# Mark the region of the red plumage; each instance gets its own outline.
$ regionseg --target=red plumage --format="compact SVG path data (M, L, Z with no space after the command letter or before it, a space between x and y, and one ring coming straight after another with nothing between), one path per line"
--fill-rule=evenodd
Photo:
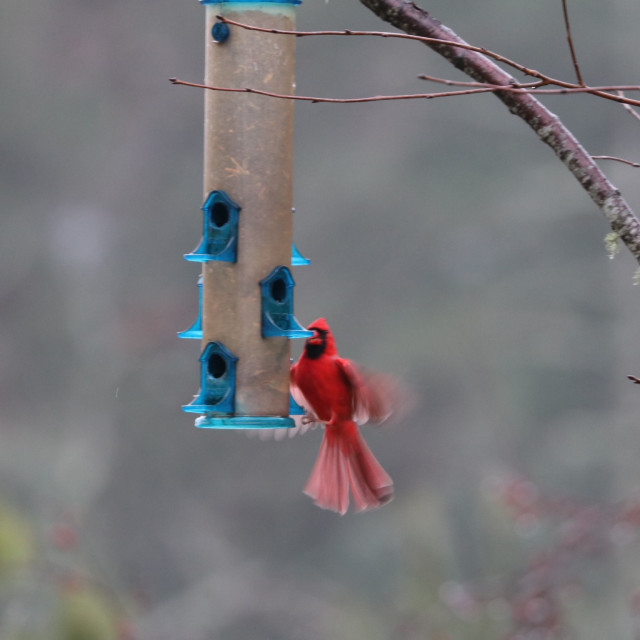
M343 514L348 510L350 492L357 512L378 507L393 499L393 482L373 455L361 435L357 425L370 421L381 422L391 413L392 396L387 377L363 372L352 361L339 357L333 336L325 319L320 317L307 328L315 333L306 341L304 350L297 363L291 367L291 389L293 398L308 411L304 421L324 423L324 432L319 454L304 491L320 507Z

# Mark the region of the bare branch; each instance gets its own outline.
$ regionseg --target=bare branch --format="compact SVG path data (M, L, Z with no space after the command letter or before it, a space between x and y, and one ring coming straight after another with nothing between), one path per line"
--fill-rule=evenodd
M456 86L479 87L487 88L491 86L485 83L477 82L472 82L456 81L448 79L431 76L427 74L420 74L417 78L424 80L444 84L450 86ZM511 88L516 89L526 89L528 90L543 87L548 85L547 81L539 80L539 81L527 83L516 83L503 87L504 86L497 87L501 90ZM640 90L640 85L637 89Z
M640 91L640 85L589 86L565 83L559 88L547 88L555 85L556 81L551 78L528 83L518 83L514 81L508 85L494 85L482 82L466 82L440 78L421 73L417 78L452 86L461 86L483 88L494 91L495 90L534 94L556 94L587 93L610 100L623 103L627 107L634 105L640 106L640 100L627 98L622 91ZM631 109L632 114L640 120L640 115ZM609 93L613 91L618 92L615 94Z
M640 223L618 189L614 186L579 142L560 120L534 97L527 92L517 92L497 89L493 94L504 103L510 111L524 120L536 133L543 142L549 146L574 176L606 217L612 229L621 239L640 263ZM385 21L406 33L445 40L456 45L431 43L427 45L451 62L454 66L475 80L493 85L511 85L514 79L484 55L462 48L464 41L450 29L432 17L412 1L402 0L360 0L361 3Z
M623 103L624 108L630 113L630 115L639 121L640 121L640 114L633 109L629 104L625 103ZM625 97L623 91L619 89L618 94L618 95L623 98Z
M562 0L562 4L564 19L566 34L571 56L577 79L579 85L586 86L582 78L580 69L575 51L571 34L570 24L567 6L567 0Z
M440 38L404 33L373 31L351 30L298 31L294 30L282 30L259 27L240 22L218 15L217 19L228 24L248 30L299 37L312 36L365 36L411 40L430 45L448 45L478 53L510 66L528 76L548 80L548 77L535 70L531 69L495 52L489 50L485 48L472 45L465 42L451 41L444 38ZM571 83L565 83L560 80L553 80L553 84L560 86L572 86Z
M292 94L283 94L247 87L229 87L215 86L185 81L171 77L169 81L174 84L221 92L248 93L274 98L315 103L347 104L390 101L397 101L442 98L485 93L506 92L525 94L556 94L587 93L610 99L614 101L640 105L640 101L618 96L606 92L621 89L617 86L607 87L582 87L575 85L559 88L542 88L548 86L545 82L501 85L476 82L461 82L421 75L420 78L452 86L466 86L470 89L457 91L405 94L378 95L355 98L335 98L315 96L303 96ZM623 89L640 91L640 86L631 86L625 85Z
M375 37L407 39L424 43L437 50L437 46L448 46L477 53L507 65L529 76L540 79L538 83L518 83L512 79L510 83L503 84L491 83L479 83L484 88L495 86L505 90L531 88L533 93L544 93L536 89L548 85L552 85L568 90L565 92L558 89L547 93L572 93L580 92L589 93L610 100L634 106L640 106L640 100L629 99L622 95L611 95L608 91L640 91L640 86L632 85L625 85L609 87L586 87L580 78L577 84L551 77L483 47L474 46L458 39L454 40L412 34L374 31L340 30L302 31L277 29L260 27L240 22L218 15L217 19L230 25L248 30L281 35L291 35L296 37L315 36L371 36ZM347 99L317 98L304 98L312 102L331 102L336 103L367 102L400 99L410 99L410 96L377 96L369 98ZM451 95L466 95L463 91L450 94L415 94L415 98L447 97ZM457 84L453 81L435 80L447 84ZM420 78L431 80L429 76L421 75Z
M170 78L169 81L173 84L186 86L221 92L242 93L255 94L273 98L316 103L348 104L374 102L411 100L416 99L429 99L493 92L501 87L488 85L483 87L464 90L435 93L417 94L399 94L370 96L359 98L333 98L295 95L291 94L282 94L246 87L242 88L222 87L184 81L176 78Z
M603 160L610 160L620 162L636 168L640 168L640 163L634 162L621 158L615 156L605 155L593 155L592 158L598 160L598 159Z
M403 32L403 34L371 31L289 31L259 28L218 16L220 20L240 28L297 37L319 35L354 36L372 36L409 39L423 42L450 61L454 66L473 78L477 82L463 83L422 76L426 79L452 86L463 86L468 88L458 91L339 99L277 94L249 88L214 87L172 79L173 83L220 91L252 93L278 98L312 102L339 103L344 104L396 100L427 99L492 92L515 114L527 122L544 142L552 148L608 219L613 230L623 241L640 263L640 223L629 206L591 157L559 119L530 94L573 93L588 93L606 99L622 103L634 116L640 118L630 106L640 106L640 100L627 98L622 92L640 90L637 86L587 87L582 80L573 45L565 0L563 6L567 36L579 84L556 79L524 66L496 53L468 44L410 0L359 0L362 4ZM529 76L537 78L538 82L520 84L491 60L505 64ZM598 159L616 159L602 156ZM633 166L631 162L617 159Z

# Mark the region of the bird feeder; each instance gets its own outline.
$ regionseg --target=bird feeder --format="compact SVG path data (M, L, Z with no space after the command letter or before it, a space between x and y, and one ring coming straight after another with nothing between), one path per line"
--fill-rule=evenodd
M290 414L295 408L289 394L290 339L313 335L301 327L293 315L293 282L290 266L308 263L292 243L293 102L253 94L206 91L204 109L204 177L203 232L198 246L184 259L202 264L198 320L179 337L201 339L200 390L184 411L201 414L195 421L199 428L273 428L294 426ZM294 30L296 6L301 0L200 0L206 11L205 85L228 87L250 87L281 94L294 93L294 36L245 30L220 21L217 16L267 29Z

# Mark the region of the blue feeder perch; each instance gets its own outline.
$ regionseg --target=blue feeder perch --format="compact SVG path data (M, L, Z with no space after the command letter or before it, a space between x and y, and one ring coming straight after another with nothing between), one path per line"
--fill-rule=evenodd
M310 260L306 258L300 253L295 244L292 244L292 255L291 262L292 266L305 266L310 264Z
M237 258L238 226L238 215L241 208L224 191L216 190L210 193L202 207L203 213L203 235L199 246L192 252L183 256L186 260L196 262L207 262L213 260L229 262L236 262Z
M199 310L197 319L189 329L179 332L177 337L185 339L202 339L203 335L202 328L202 297L203 277L201 274L198 279L198 288Z
M289 398L289 416L305 415L305 411L294 399L290 393Z
M303 328L293 315L293 293L294 281L288 268L284 266L278 266L264 279L260 282L262 303L262 337L308 338L314 333Z
M304 257L299 251L294 243L292 243L292 249L291 266L305 266L310 264L310 260ZM293 207L291 210L293 215L297 211Z
M201 385L199 393L190 404L182 406L185 412L196 413L202 413L218 415L233 415L235 407L235 378L237 358L221 344L217 342L209 342L199 359L201 364Z

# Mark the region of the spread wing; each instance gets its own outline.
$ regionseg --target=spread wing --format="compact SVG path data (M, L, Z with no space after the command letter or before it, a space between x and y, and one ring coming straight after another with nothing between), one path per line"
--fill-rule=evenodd
M361 424L368 422L375 422L380 423L384 421L393 413L396 407L398 398L398 385L392 377L380 373L368 371L355 365L351 360L339 358L336 361L339 369L345 380L352 390L352 414L354 422Z
M335 362L346 383L352 391L352 416L354 421L359 424L370 422L379 423L383 422L399 409L404 400L404 396L400 391L399 383L391 376L376 372L369 371L356 365L348 359L336 358ZM290 382L290 389L293 399L305 410L306 414L302 416L292 416L296 426L288 429L264 429L248 430L249 436L257 435L262 439L274 439L279 440L301 434L323 423L314 421L315 416L311 407L296 382L296 365L292 365L291 369Z

